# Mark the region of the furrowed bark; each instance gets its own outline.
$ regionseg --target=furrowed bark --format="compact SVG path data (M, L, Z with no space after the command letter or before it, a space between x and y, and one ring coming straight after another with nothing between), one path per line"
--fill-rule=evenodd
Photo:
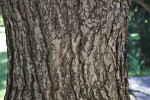
M7 89L5 97L5 100L129 100L127 75L126 60L126 47L125 49L126 32L128 24L129 9L130 5L130 0L115 0L117 1L109 0L42 0L5 0L1 6L6 29L6 33L8 50L8 70Z

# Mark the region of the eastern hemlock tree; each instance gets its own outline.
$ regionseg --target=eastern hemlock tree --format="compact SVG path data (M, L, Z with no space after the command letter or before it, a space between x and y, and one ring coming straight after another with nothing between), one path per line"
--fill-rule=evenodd
M130 5L130 0L4 0L1 5L6 31L8 51L8 68L7 89L5 97L5 100L53 100L129 100L127 75L126 60L126 50L125 48L126 32L128 24L129 9Z

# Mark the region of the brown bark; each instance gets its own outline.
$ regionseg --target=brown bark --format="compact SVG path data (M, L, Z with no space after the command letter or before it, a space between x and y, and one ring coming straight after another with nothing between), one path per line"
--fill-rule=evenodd
M7 89L5 97L5 100L129 100L127 76L126 59L126 51L125 47L126 33L128 22L130 0L5 0L1 6L6 29L8 52L8 70Z

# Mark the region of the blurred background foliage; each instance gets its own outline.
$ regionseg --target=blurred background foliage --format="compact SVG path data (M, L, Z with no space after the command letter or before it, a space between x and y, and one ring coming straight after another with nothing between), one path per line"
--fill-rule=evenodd
M130 23L128 28L127 41L127 61L128 73L129 77L132 76L137 76L150 75L150 12L146 11L144 8L137 4L138 3L133 2L132 5L130 12L130 20L129 18ZM3 22L1 10L0 9L0 100L4 100L3 99L5 92L6 85L7 69L7 49L2 49L2 45L5 45L6 39L5 41L1 41L3 39L3 35L5 37L4 23ZM150 6L150 0L143 0L146 4Z
M132 5L130 13L130 20L129 18L130 23L128 28L127 41L127 60L128 72L129 76L149 75L150 75L150 12L146 11L144 8L137 4L138 3L133 2ZM145 4L147 4L150 8L150 0L144 0Z
M3 20L1 10L0 8L0 27L4 26Z

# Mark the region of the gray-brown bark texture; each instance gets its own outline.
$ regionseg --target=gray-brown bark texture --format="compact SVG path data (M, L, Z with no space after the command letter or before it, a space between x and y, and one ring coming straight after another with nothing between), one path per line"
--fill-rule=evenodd
M8 52L8 72L7 89L5 97L5 100L129 100L128 91L126 60L125 39L129 12L130 0L4 0L1 6L6 29Z

